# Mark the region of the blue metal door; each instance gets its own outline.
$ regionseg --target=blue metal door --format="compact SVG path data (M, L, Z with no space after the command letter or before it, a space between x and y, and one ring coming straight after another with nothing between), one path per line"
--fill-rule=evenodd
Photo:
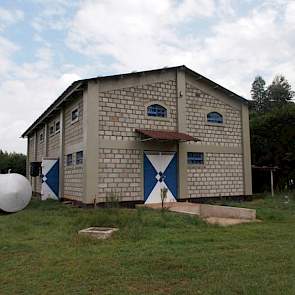
M175 202L177 198L177 152L150 152L146 151L144 154L144 197L145 203L161 203L161 188L167 188L167 198L164 202Z
M42 164L42 188L41 192L43 201L44 200L50 198L58 200L59 198L59 160L57 159L43 159Z

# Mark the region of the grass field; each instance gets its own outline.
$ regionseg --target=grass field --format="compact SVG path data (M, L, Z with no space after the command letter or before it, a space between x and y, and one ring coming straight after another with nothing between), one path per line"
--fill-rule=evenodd
M149 294L295 294L295 196L287 204L282 197L273 198L268 197L237 205L256 209L261 223L239 225L225 228L206 224L194 217L144 209L82 209L74 208L52 201L43 202L35 200L24 211L14 214L0 214L0 294ZM95 241L77 236L77 230L90 226L116 226L120 229L111 240L104 241Z

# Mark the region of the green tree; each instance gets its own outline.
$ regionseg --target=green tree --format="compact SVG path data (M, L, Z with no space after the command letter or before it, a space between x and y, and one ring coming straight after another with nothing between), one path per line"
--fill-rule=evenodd
M281 75L277 75L274 79L272 83L267 87L267 92L266 90L268 100L272 103L272 107L279 107L291 101L294 96L294 91L291 90L291 86L285 77Z
M268 105L267 100L265 85L266 84L264 79L260 76L256 76L252 84L251 93L252 101L253 99L252 109L254 109L254 111L261 112L266 108L266 105Z
M279 108L275 108L269 112L252 114L250 122L251 142L252 164L260 166L276 166L280 168L276 173L276 187L281 190L286 188L291 189L292 187L292 180L295 181L295 104L293 103L283 105ZM253 179L254 192L255 190L255 176ZM264 183L259 183L258 186L262 187ZM268 177L265 181L269 181Z
M26 156L22 154L18 153L10 153L0 150L0 173L8 173L8 172L10 168L12 173L17 173L21 174L25 176L26 174Z

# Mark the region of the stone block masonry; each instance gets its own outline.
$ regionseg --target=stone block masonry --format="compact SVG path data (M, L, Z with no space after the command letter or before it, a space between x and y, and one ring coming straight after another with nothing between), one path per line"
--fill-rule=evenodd
M170 80L171 81L160 82L134 87L124 88L100 93L99 96L100 103L99 116L99 134L102 139L123 140L135 140L136 136L134 132L135 128L140 128L164 130L177 130L177 125L176 114L177 110L176 99L176 81ZM146 116L146 108L148 104L153 102L162 104L167 108L169 113L167 118L151 118Z
M70 198L75 200L82 201L83 193L83 164L77 165L75 163L75 155L73 155L73 165L69 166L67 166L66 160L67 160L65 155L64 160L64 192L65 198Z
M65 147L71 146L71 145L79 143L83 141L83 102L82 98L79 98L79 99L66 106L65 111ZM71 122L71 118L72 112L77 106L78 108L79 115L79 119L77 122L73 123Z
M202 143L231 147L241 147L242 143L241 111L233 108L233 107L212 96L205 93L186 82L187 110L187 121L188 131L191 135L200 139ZM224 124L220 126L207 124L206 117L207 113L212 111L222 112L224 119Z
M166 152L173 151L178 153L177 173L178 198L184 199L189 198L246 195L251 195L251 173L250 142L248 116L248 106L246 100L183 66L149 71L80 80L72 84L44 114L23 134L28 137L28 162L41 161L43 157L60 159L60 195L65 198L80 201L84 203L103 202L109 197L117 197L121 201L144 201L144 151ZM156 140L138 135L137 129L176 131L186 133L200 140L184 142ZM204 165L189 164L187 158L188 153L200 153L204 153ZM207 115L210 111L222 114L223 122L208 122ZM41 186L39 179L33 178L32 183L35 190L40 192ZM55 125L60 120L60 131L49 134L50 127ZM153 113L147 113L148 106L156 104L161 106ZM83 151L83 163L76 163L76 154ZM67 165L67 155L72 155L73 163ZM44 132L44 143L39 142L42 128ZM79 115L76 121L77 112L72 113L77 107Z
M107 197L118 197L122 201L129 201L142 200L141 192L142 180L142 168L143 156L141 150L129 149L115 149L102 148L99 151L98 185L98 196L97 201L101 202L105 201Z
M225 196L244 195L243 168L243 155L239 154L205 153L205 161L204 165L188 165L188 179L187 183L188 187L188 198L221 196Z
M51 134L50 135L48 131L48 157L57 158L59 158L60 146L60 132ZM50 121L48 125L49 127L53 125L55 122L60 120L60 116L58 114L55 118Z
M83 201L83 197L84 189L83 185L84 167L84 163L76 165L76 153L84 150L83 143L83 99L80 97L65 106L65 131L64 142L65 146L64 165L64 198L71 199L79 201ZM72 123L72 111L78 107L78 114L79 118L77 122ZM72 158L73 162L71 166L67 166L67 154L72 154Z

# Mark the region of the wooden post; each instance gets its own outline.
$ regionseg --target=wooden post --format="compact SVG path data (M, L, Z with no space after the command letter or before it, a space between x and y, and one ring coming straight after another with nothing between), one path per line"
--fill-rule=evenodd
M273 171L271 168L270 172L271 182L271 194L273 198L274 195L273 180Z

